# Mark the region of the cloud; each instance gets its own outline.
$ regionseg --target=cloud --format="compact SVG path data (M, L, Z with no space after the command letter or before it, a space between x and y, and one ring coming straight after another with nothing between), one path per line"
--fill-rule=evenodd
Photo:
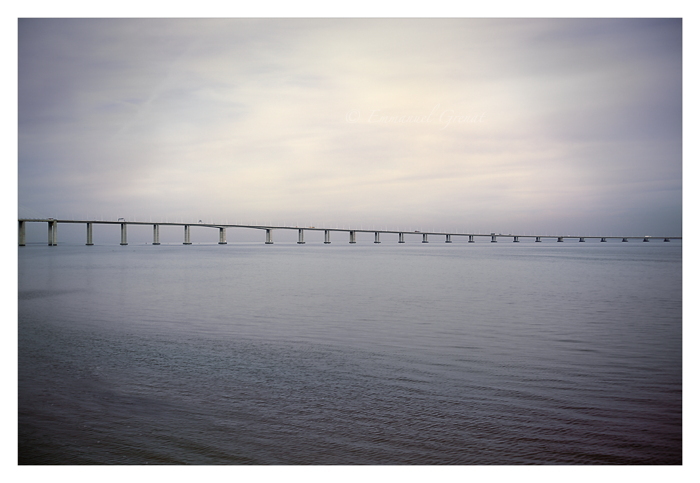
M639 220L635 230L651 233L660 220L636 202L651 195L662 213L681 211L681 20L413 20L100 20L22 19L19 25L19 204L35 211L82 212L88 206L104 211L163 216L324 219L341 223L453 223L502 224L514 229L584 222L605 230L628 218ZM680 220L672 229L680 233Z

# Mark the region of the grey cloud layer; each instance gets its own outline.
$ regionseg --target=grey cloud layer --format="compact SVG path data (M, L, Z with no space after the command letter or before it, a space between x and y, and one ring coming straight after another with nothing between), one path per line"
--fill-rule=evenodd
M318 220L333 223L396 223L508 229L625 230L681 234L681 22L677 20L30 20L19 21L19 207L48 215L91 213L173 216Z

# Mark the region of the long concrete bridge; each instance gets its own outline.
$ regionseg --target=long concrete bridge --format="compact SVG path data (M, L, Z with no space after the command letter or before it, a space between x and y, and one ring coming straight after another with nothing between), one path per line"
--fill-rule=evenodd
M421 231L380 230L341 228L327 228L288 226L276 226L204 223L151 222L129 221L121 218L116 221L90 220L76 220L47 218L43 219L18 219L19 225L19 246L26 246L26 223L47 223L48 229L48 246L58 246L57 228L59 223L64 224L86 224L86 245L93 245L93 225L121 225L121 236L120 245L127 245L127 225L151 225L153 230L153 245L160 245L160 226L184 226L184 245L191 245L190 232L193 226L215 229L219 231L218 244L227 244L226 235L227 228L243 228L265 230L265 244L273 244L273 230L294 230L298 232L298 244L304 244L304 232L309 231L324 231L324 244L331 244L331 232L347 232L350 245L356 243L356 233L374 233L374 243L380 243L381 234L397 236L398 243L405 243L405 235L422 236L422 243L429 243L429 237L444 237L444 243L452 243L452 237L468 237L469 244L475 242L475 238L484 237L495 243L501 238L518 242L522 239L534 239L534 242L540 242L544 239L555 239L560 243L567 239L577 239L582 243L589 239L599 239L601 243L610 240L620 240L625 243L631 240L641 240L646 243L657 239L666 242L673 240L681 240L683 237L663 236L613 236L603 235L599 236L559 235L532 235L493 233L486 234L478 233L456 233Z

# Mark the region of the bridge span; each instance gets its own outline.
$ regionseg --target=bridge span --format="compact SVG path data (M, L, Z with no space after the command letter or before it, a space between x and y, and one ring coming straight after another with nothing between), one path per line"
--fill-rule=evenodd
M116 221L56 219L52 218L38 219L19 218L19 246L26 246L26 223L48 223L48 246L58 246L58 224L86 224L86 245L93 246L93 225L120 225L121 229L120 245L127 245L127 225L151 225L153 230L153 245L160 245L160 226L182 226L184 230L183 245L191 245L190 232L193 226L215 229L219 231L218 244L227 244L226 233L227 228L245 228L265 231L265 244L273 244L273 230L294 230L298 232L298 244L305 244L304 235L305 231L324 231L324 244L331 244L331 232L348 232L348 243L356 244L356 233L373 233L375 244L381 243L381 235L396 235L398 243L405 243L405 235L422 236L422 243L429 243L429 237L444 237L444 243L452 243L452 237L468 237L468 243L474 243L476 237L490 238L491 243L495 243L500 239L510 239L516 243L523 239L534 239L534 242L540 242L544 239L556 239L558 243L568 239L576 239L580 242L584 242L588 239L599 239L601 243L610 240L620 240L624 242L639 240L646 242L653 240L662 240L666 242L683 239L682 237L666 236L615 236L603 235L598 236L584 235L543 235L491 233L470 233L423 231L419 230L411 231L315 227L250 225L244 224L225 224L205 223L163 222L127 221L121 218Z

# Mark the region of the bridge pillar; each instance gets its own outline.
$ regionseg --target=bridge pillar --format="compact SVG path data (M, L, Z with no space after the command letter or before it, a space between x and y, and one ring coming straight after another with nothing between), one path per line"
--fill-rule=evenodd
M469 235L468 243L474 243L474 237L473 235Z
M154 224L153 227L153 240L152 244L155 245L160 245L159 238L159 226L158 224Z
M497 241L495 233L491 233L491 241L492 243L496 243Z
M541 238L540 236L536 236L535 242L541 242Z
M121 240L120 245L128 245L127 240L127 227L126 223L121 223Z
M446 238L445 243L452 243L451 236L450 234L446 234Z
M57 221L49 221L48 236L49 237L48 244L50 246L57 246Z
M304 237L304 233L303 229L299 229L298 232L298 244L305 244Z
M191 244L190 239L190 226L188 225L184 225L184 240L183 244L185 245L189 245Z
M48 224L48 246L57 246L57 221L49 221Z
M349 243L354 244L356 243L356 232L354 231L350 231L349 234Z
M26 244L26 231L25 222L23 221L19 221L18 232L18 240L19 246L25 246Z
M513 242L519 242L518 236L514 236Z
M330 231L328 230L324 230L324 244L329 244L331 243L330 238Z
M398 243L405 243L404 237L404 233L399 233L398 236L399 236Z
M265 244L273 244L272 235L272 229L266 229L266 239Z
M557 240L557 242L562 242L564 241L563 238L564 237L558 237Z
M649 238L645 236L643 240L643 242L649 242Z
M600 241L603 242L607 242L606 238L604 237L602 237Z
M87 223L87 236L86 245L88 246L92 246L93 244L93 223Z
M623 237L622 240L622 242L628 242L628 239Z
M670 242L670 239L668 238L664 238L664 242Z
M224 227L219 227L219 240L218 244L227 244L226 235L226 228Z
M428 235L429 234L425 233L423 235L422 243L428 243Z
M585 239L582 237L580 237L579 242L585 242Z
M376 244L381 243L380 240L380 236L379 232L375 232L375 238L374 243Z

